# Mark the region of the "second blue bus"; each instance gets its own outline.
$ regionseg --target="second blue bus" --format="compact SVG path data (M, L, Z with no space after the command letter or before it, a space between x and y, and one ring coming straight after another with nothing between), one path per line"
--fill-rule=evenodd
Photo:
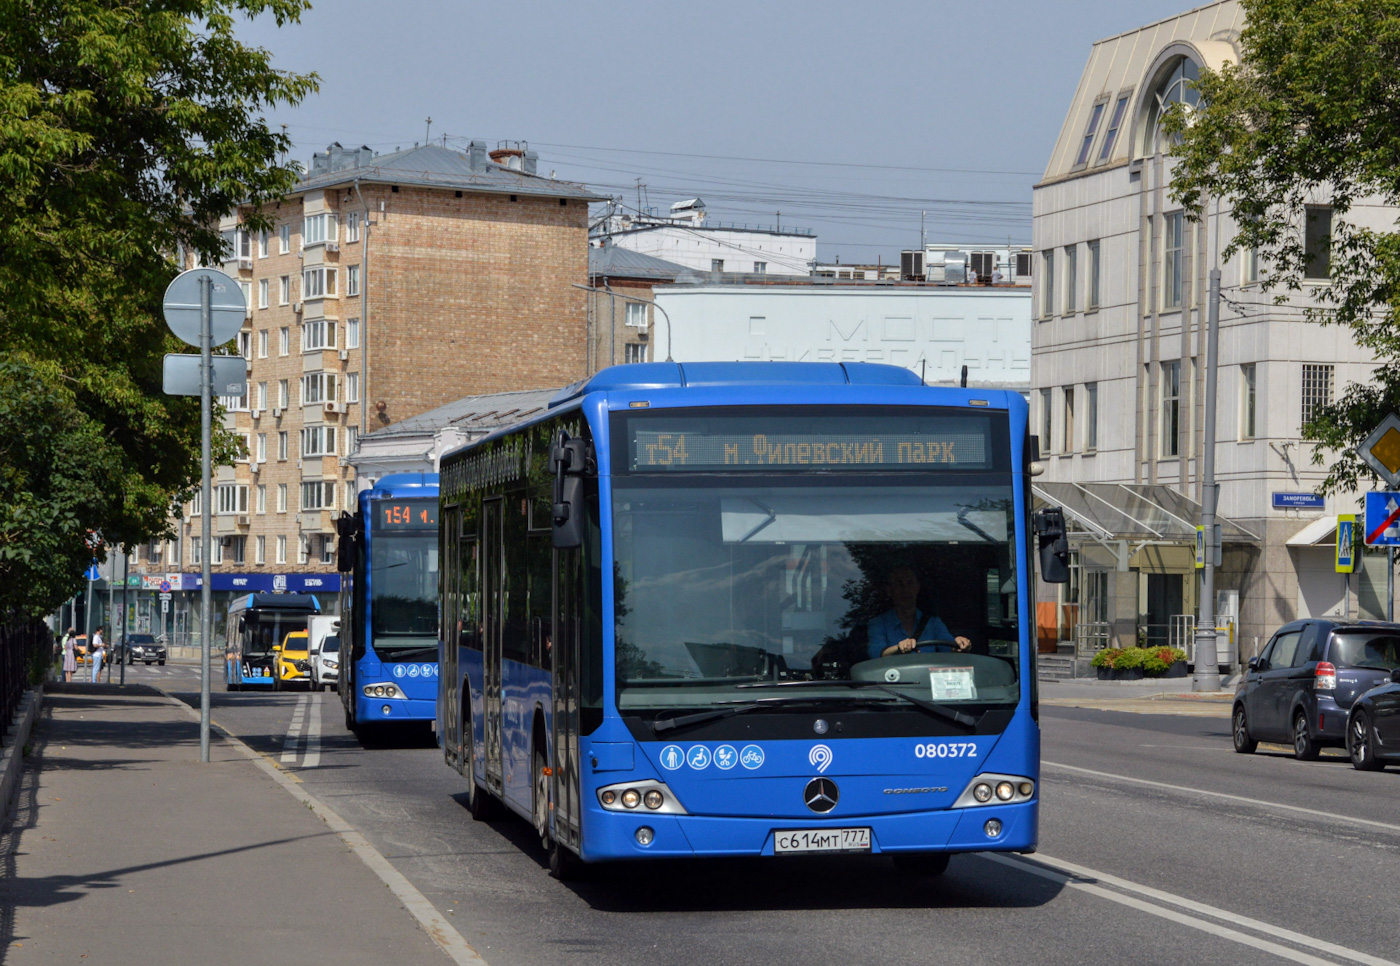
M359 493L355 512L340 517L338 567L343 573L341 597L341 663L339 691L347 727L353 731L389 723L419 722L429 726L434 721L438 679L438 475L421 473L389 475Z

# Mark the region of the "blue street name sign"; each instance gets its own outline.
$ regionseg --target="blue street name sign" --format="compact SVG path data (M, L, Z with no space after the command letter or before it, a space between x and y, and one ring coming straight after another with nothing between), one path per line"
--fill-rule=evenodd
M1325 499L1321 496L1311 493L1273 492L1272 497L1272 507L1276 509L1315 509L1320 510L1325 508Z
M1400 492L1373 491L1365 493L1365 503L1363 527L1363 539L1367 546L1400 546Z

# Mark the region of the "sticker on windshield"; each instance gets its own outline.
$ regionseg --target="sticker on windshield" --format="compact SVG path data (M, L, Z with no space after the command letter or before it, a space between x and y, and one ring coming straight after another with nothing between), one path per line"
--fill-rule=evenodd
M728 770L733 768L738 762L738 752L733 746L725 744L718 747L714 751L714 762L717 768L723 770Z
M659 755L659 760L662 767L673 771L679 769L682 765L685 759L684 751L677 745L668 745L663 748Z
M929 667L932 695L933 701L958 700L975 700L977 696L974 680L974 670L970 667Z
M764 763L765 757L764 753L761 747L751 744L744 747L740 753L740 762L747 770L756 770Z
M711 759L711 754L708 748L702 745L695 745L689 751L687 757L687 761L690 766L697 770L703 770L709 766Z

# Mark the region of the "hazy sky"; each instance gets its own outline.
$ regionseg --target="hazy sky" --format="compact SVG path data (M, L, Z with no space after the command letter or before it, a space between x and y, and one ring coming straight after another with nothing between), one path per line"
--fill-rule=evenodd
M819 260L888 262L918 243L922 210L930 242L1029 242L1031 186L1042 172L1093 42L1190 8L1184 0L1005 0L998 4L869 0L860 4L807 0L711 0L701 3L563 0L482 3L475 0L320 0L299 25L279 30L267 19L246 26L244 40L271 50L279 68L319 74L322 90L298 108L280 110L268 120L287 124L301 161L332 141L387 151L425 140L430 115L432 137L460 147L467 138L526 141L540 156L540 173L582 182L635 208L642 179L643 203L663 210L677 199L700 196L718 221L789 225L817 231Z

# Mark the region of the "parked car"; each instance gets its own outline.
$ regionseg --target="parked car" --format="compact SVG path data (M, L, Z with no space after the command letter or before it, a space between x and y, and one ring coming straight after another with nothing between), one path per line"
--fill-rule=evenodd
M1291 743L1296 759L1315 759L1322 747L1343 747L1349 739L1349 713L1361 695L1388 682L1393 669L1400 665L1400 623L1312 619L1289 622L1276 632L1258 657L1249 659L1247 674L1235 693L1232 712L1232 736L1236 752L1252 753L1260 740Z
M1348 718L1346 747L1353 766L1359 770L1381 770L1389 762L1400 763L1400 648L1393 644L1386 658L1392 665L1388 682L1363 694L1354 702Z
M117 661L125 660L129 664L133 664L137 661L142 661L148 666L154 663L165 665L167 658L167 649L164 643L158 642L152 634L131 634L117 644L115 655Z
M310 686L312 690L321 691L328 685L338 691L338 685L340 654L340 640L338 635L329 635L322 639L318 649L313 643L310 655Z
M82 666L87 664L87 644L88 638L86 634L76 634L74 637L74 652L77 665Z

